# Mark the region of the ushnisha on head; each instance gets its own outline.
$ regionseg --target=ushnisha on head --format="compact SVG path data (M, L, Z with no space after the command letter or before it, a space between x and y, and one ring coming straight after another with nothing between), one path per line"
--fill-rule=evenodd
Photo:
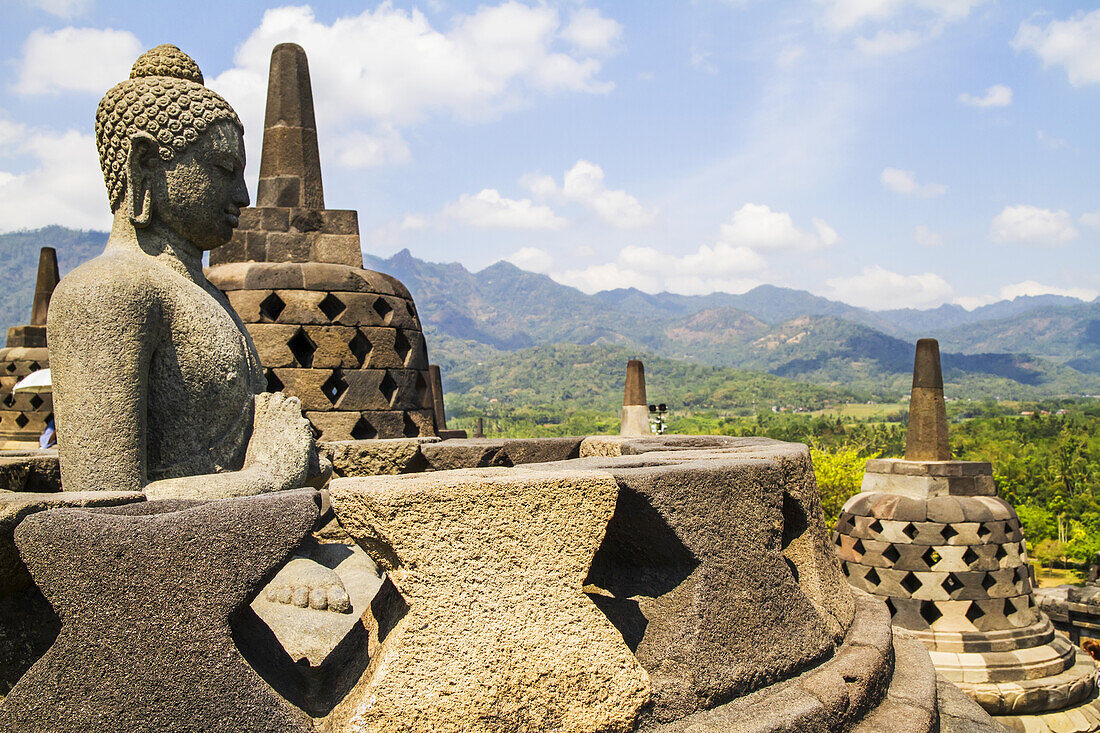
M156 218L202 250L219 246L230 238L242 207L249 205L243 179L244 158L243 127L237 114L221 96L204 86L204 78L197 64L175 46L164 44L145 52L134 62L129 79L112 87L100 101L96 115L96 143L113 213L125 206L131 224L138 229L149 226Z

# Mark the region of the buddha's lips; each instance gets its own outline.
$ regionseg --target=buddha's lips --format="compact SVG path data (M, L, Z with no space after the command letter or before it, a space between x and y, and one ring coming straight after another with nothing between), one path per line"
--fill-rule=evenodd
M226 218L229 223L233 228L237 228L239 224L239 215L230 212L226 212Z

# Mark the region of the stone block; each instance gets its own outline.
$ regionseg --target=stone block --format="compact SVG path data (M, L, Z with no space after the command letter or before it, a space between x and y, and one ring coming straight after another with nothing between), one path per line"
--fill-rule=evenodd
M357 211L353 210L341 210L325 209L320 211L323 222L322 231L327 234L350 235L359 235L359 229ZM362 263L360 258L359 268Z
M311 255L310 244L306 236L296 232L271 232L266 235L266 260L273 263L284 262L304 262L309 260Z
M274 368L273 373L285 387L285 391L289 394L298 397L301 402L303 411L329 411L333 409L334 401L325 390L324 384L332 375L332 371L304 368Z
M485 467L497 465L496 458L504 449L506 441L489 439L457 439L422 446L421 450L430 470L439 471Z
M409 605L406 616L382 642L378 664L387 671L363 683L350 720L365 731L464 730L474 721L498 721L501 730L630 730L649 697L648 677L618 632L582 592L586 573L614 508L619 486L606 472L561 471L548 476L522 475L492 469L376 478L335 479L330 486L333 507L342 525L384 568ZM507 699L506 720L501 720L501 699Z
M46 449L21 452L0 452L0 492L4 491L38 493L52 493L61 491L61 483L57 449Z
M350 344L358 332L354 327L308 325L301 328L313 346L311 366L317 369L330 369L339 367L345 369L356 369L364 363L351 349ZM373 355L373 348L369 353Z
M363 263L359 234L336 234L320 233L310 242L310 256L313 261L339 264L357 268L361 268Z
M198 504L191 502L150 502L110 509L59 509L25 518L14 534L21 553L43 593L64 621L57 639L0 703L0 724L5 730L86 732L101 731L277 731L308 733L314 730L311 718L281 697L246 661L235 642L229 621L306 536L318 516L319 501L317 492L285 492Z
M341 478L380 475L391 475L422 471L425 467L425 460L420 452L423 444L440 442L438 437L421 437L419 438L408 438L341 441L323 443L321 447L327 452L333 465L333 475Z
M293 325L266 323L249 323L248 330L255 346L262 365L267 368L300 367L288 344L298 331L300 327Z
M569 460L579 458L580 448L583 437L560 437L523 440L506 440L503 450L504 454L511 465L517 465Z
M387 410L391 408L391 398L383 394L380 387L390 371L382 369L359 369L343 372L342 377L347 386L337 403L336 409L361 411L366 410Z

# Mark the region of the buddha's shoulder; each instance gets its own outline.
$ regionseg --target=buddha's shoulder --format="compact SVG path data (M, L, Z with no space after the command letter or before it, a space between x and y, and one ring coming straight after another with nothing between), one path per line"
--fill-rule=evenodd
M109 250L83 263L62 278L51 299L51 310L55 304L69 304L85 309L101 308L107 311L114 311L132 304L144 303L152 304L163 300L167 289L159 266L151 266L147 256L122 250Z

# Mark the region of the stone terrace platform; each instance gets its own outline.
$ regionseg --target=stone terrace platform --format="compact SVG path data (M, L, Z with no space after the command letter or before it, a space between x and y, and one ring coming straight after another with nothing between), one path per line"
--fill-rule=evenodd
M807 447L758 438L693 437L629 438L594 436L537 440L447 440L424 438L324 443L335 470L314 535L320 542L358 544L382 571L366 600L348 582L358 622L329 657L299 661L291 675L252 662L258 673L324 731L659 731L671 733L733 731L911 731L915 733L1004 731L975 704L937 677L922 643L892 626L886 604L847 585L824 525ZM1 501L13 501L32 478L36 491L49 491L51 454L0 457ZM274 625L275 635L235 628L234 637L250 663L285 635ZM218 714L213 700L203 714Z

